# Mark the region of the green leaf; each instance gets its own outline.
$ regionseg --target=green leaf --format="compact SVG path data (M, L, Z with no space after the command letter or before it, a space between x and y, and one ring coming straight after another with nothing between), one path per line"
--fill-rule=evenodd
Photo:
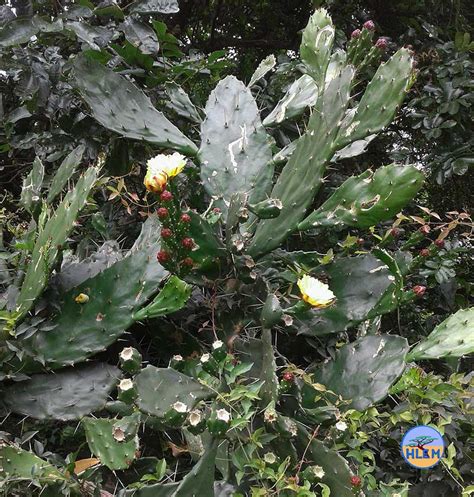
M57 170L50 184L47 199L46 198L47 203L52 203L54 200L61 192L71 178L82 159L85 149L85 145L79 145L65 158Z

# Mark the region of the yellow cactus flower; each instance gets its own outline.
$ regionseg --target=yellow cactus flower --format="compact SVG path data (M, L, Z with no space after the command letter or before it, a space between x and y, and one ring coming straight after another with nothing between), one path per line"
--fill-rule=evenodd
M168 179L174 177L182 171L186 163L186 157L176 152L170 155L160 154L147 161L147 172L144 179L144 184L147 190L155 193L159 193L165 189Z
M76 303L80 304L84 304L88 302L89 300L89 296L83 293L79 293L74 299Z
M306 275L299 279L297 283L302 295L303 300L312 306L318 308L323 308L328 306L333 303L336 297L326 284L313 277Z

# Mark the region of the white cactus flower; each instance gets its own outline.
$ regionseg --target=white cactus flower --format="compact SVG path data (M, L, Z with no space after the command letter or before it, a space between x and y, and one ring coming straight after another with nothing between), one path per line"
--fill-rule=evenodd
M188 407L185 403L178 401L172 405L172 407L176 412L181 413L185 413L188 411Z
M308 275L305 275L298 280L297 284L302 295L303 300L312 306L318 308L323 308L329 306L336 298L334 294L326 284Z
M338 421L335 426L337 430L341 431L343 432L347 430L348 426L344 421Z
M127 378L128 379L122 379L119 384L119 389L122 391L127 391L133 388L134 386L133 382L132 380Z
M231 414L225 409L220 409L216 411L216 416L217 420L222 421L226 422L224 423L229 423L231 419Z

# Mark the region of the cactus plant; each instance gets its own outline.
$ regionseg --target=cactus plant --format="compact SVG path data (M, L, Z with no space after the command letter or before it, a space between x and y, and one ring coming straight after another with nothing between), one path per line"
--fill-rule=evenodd
M367 318L377 307L379 315L391 310L396 302L392 286L395 279L387 264L371 254L361 256L342 258L326 266L320 267L315 273L316 275L323 272L328 276L332 290L336 296L335 304L325 309L309 309L296 312L294 326L298 333L308 335L319 336L344 330L353 325ZM387 291L390 296L390 300L384 300ZM376 305L383 300L385 304L383 307Z
M314 373L315 381L324 385L330 390L351 401L349 407L359 410L365 410L373 404L382 400L386 397L391 386L402 373L405 367L405 358L408 351L408 344L406 339L398 336L381 335L363 337L339 349L334 359L326 363Z
M84 56L75 58L74 67L74 72L70 82L80 91L82 96L91 109L95 118L105 127L128 138L145 141L176 150L188 155L196 154L196 146L187 138L160 112L154 108L149 98L128 80L106 68L99 63Z
M132 415L119 420L100 418L84 418L82 422L84 426L88 445L93 455L99 458L100 462L112 470L126 469L130 466L136 457L139 445L137 433L139 425L140 417L138 413Z
M335 151L334 144L338 131L338 124L344 116L345 110L349 102L349 94L350 86L353 75L353 69L349 66L344 69L340 76L331 81L323 93L319 98L314 111L308 124L308 131L299 139L294 152L290 157L275 185L270 196L279 199L283 205L280 215L274 220L263 220L259 223L248 252L253 257L268 252L280 245L296 227L315 195L321 184L326 162L331 158Z
M36 157L33 163L31 171L25 178L23 183L20 201L28 212L33 213L35 208L41 200L40 192L43 185L44 173L44 167L42 162L39 157Z
M332 21L330 17L325 9L317 9L310 18L308 23L303 32L302 40L300 48L300 55L309 72L314 79L318 88L323 88L335 34L335 30Z
M233 76L228 76L220 82L210 95L205 110L206 117L201 126L201 146L199 152L199 157L201 164L201 178L205 188L214 201L215 205L226 213L232 193L241 192L250 193L250 202L257 202L265 199L266 194L270 188L273 175L273 168L271 164L271 140L262 126L257 105L249 89Z
M69 180L80 163L85 150L85 145L79 145L67 155L67 156L62 162L52 179L48 189L48 193L46 201L50 205L61 192Z
M177 401L186 405L188 411L194 408L197 403L201 400L212 398L215 394L206 387L189 377L173 369L167 368L157 368L153 366L148 366L135 377L135 382L138 394L137 403L138 407L144 412L163 419Z
M469 308L460 310L446 319L435 328L428 337L421 341L408 355L407 360L414 361L425 359L436 359L446 357L459 357L470 354L474 352L474 308Z
M310 435L302 425L298 425L298 433L296 443L299 450L304 452L311 463L323 467L324 475L320 480L330 488L331 493L338 497L353 497L350 481L351 473L347 461L334 450L329 449L321 441Z
M315 227L341 225L364 227L369 227L392 217L401 210L404 205L413 198L422 185L424 175L412 166L401 166L393 164L378 169L374 172L368 170L356 177L349 178L335 191L333 195L316 210L298 224L298 230L304 230Z
M134 322L133 313L141 307L157 290L166 272L162 266L157 263L155 256L158 247L159 223L156 216L152 216L143 226L143 238L130 250L129 255L93 277L84 281L79 285L62 294L60 312L52 321L54 329L44 332L39 332L20 343L31 358L46 365L50 368L56 368L77 363L104 349L118 338ZM89 297L88 303L81 305L76 302L76 297L82 293ZM153 235L147 240L146 234L152 226L154 230ZM35 370L35 365L31 364L30 369Z
M47 461L26 450L12 444L8 444L0 441L0 477L5 481L12 478L28 479L32 477L37 477L42 483L62 481L66 479L57 468Z
M134 313L133 319L140 320L147 318L155 318L172 313L184 307L191 294L192 287L175 276L171 276L166 282L164 287L151 303Z
M29 265L17 300L15 312L19 319L27 313L43 290L46 285L49 274L61 247L65 242L73 226L79 212L84 206L91 190L98 176L99 170L91 166L78 181L74 189L68 192L56 210L47 221L37 236L31 257L31 261Z
M65 369L55 374L37 374L30 379L3 389L1 403L9 411L39 419L48 419L69 420L78 419L91 412L103 409L108 399L109 394L116 385L120 376L120 371L112 366L99 363L76 368Z
M218 442L214 440L210 444L198 462L184 478L181 482L164 484L160 483L143 487L138 489L124 490L119 493L119 497L215 497L214 488L215 461L218 447Z
M198 110L194 105L187 94L180 86L175 83L167 83L165 87L169 99L166 104L167 108L171 109L176 112L179 116L183 117L196 124L200 124L202 122L202 118Z
M268 127L273 126L287 120L302 114L306 108L314 106L318 97L318 87L312 77L308 75L302 75L299 79L292 83L285 95L276 105L269 115L263 120L263 125Z
M275 55L271 54L262 60L254 72L247 86L250 88L255 85L255 83L261 79L270 71L271 71L276 64L276 60Z

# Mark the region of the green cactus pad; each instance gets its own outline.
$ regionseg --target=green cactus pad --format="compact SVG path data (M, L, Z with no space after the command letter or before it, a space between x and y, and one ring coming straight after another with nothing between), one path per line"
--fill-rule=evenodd
M272 54L262 60L254 72L247 86L250 88L258 81L266 75L270 71L271 71L276 64L276 57Z
M117 339L134 322L133 315L157 290L166 272L156 259L160 229L156 216L151 216L142 227L143 234L154 227L153 235L149 238L143 235L143 240L123 259L62 295L60 312L52 322L54 329L46 332L39 331L21 344L31 357L53 369L83 361L94 354L103 350ZM76 303L75 297L81 293L88 295L89 301L83 305Z
M175 402L182 402L188 407L188 411L192 410L199 401L211 398L216 395L211 390L189 377L171 368L159 368L152 366L148 366L139 373L135 378L135 382L138 393L137 404L142 411L160 418L164 418L166 413L170 410Z
M325 364L314 373L315 381L324 385L329 389L345 399L352 401L349 407L361 411L382 400L387 396L391 386L402 373L405 367L405 358L409 348L406 339L398 336L382 335L363 337L339 349L334 359Z
M381 221L389 219L399 212L416 194L423 184L423 174L413 166L401 166L393 164L379 169L374 173L369 170L358 176L354 176L345 181L335 192L332 196L298 225L298 229L303 230L321 226L327 226L344 225L363 228L372 226Z
M474 352L474 307L467 309L461 309L449 317L435 328L430 335L419 343L409 354L407 360L412 361L427 359L436 359L446 357L459 357L470 354Z
M260 320L264 328L271 328L280 322L282 317L283 313L280 303L277 297L273 294L269 294L267 297L261 312Z
M201 166L201 178L207 192L215 200L215 204L225 213L233 193L254 191L250 195L252 203L263 200L271 186L273 167L270 163L272 157L271 148L271 140L262 126L257 105L249 88L233 76L228 76L219 83L210 95L205 109L206 117L201 126L201 147L199 151Z
M48 190L47 203L51 203L61 192L76 170L80 163L85 150L85 145L80 145L67 155L67 156L62 162L52 179Z
M259 376L260 380L264 380L264 383L261 388L259 394L262 400L262 404L266 406L271 402L277 403L278 397L278 379L276 373L277 368L276 363L272 341L272 335L271 330L266 328L262 330L261 344L262 350L262 368Z
M20 200L21 203L29 213L34 213L33 212L41 199L40 195L44 177L44 167L42 162L39 157L36 157L33 163L31 171L25 178L23 182Z
M180 86L173 82L165 84L165 89L169 99L166 103L167 108L172 110L182 117L183 117L196 124L201 124L202 118L198 110L194 105L187 94Z
M83 418L82 422L84 426L88 445L92 453L95 457L99 458L102 464L113 470L127 469L132 463L136 457L139 446L137 433L139 425L139 415L135 414L119 421L112 419ZM126 435L122 427L124 422L128 422L132 430Z
M150 304L134 313L133 318L136 320L140 320L148 318L155 318L172 313L184 307L191 294L192 286L179 279L178 277L173 275L168 280L163 288Z
M298 141L295 150L292 154L277 181L270 196L281 200L283 207L278 217L274 219L263 220L258 224L256 232L249 249L249 253L253 257L266 253L279 246L297 226L298 222L303 218L321 184L326 164L334 153L334 141L337 135L339 122L343 118L349 99L349 93L354 70L350 67L346 67L339 77L332 80L320 98L308 124L308 131Z
M215 497L214 487L215 483L215 463L218 446L218 441L213 441L209 447L204 453L197 463L181 482L164 484L160 483L143 487L139 489L124 490L120 492L118 497Z
M202 216L195 212L189 211L188 213L191 218L191 222L189 226L189 235L195 241L196 247L190 254L190 256L196 264L198 269L204 270L216 266L216 259L225 256L225 248L216 233L215 227L208 223Z
M307 460L311 461L311 465L317 465L322 467L325 474L320 480L330 488L332 495L339 497L353 497L350 480L352 475L346 460L334 450L328 448L320 441L313 437L299 424L296 445L300 454L305 454Z
M316 277L323 272L327 275L329 287L336 296L336 301L332 306L322 309L311 309L297 313L293 326L299 334L318 336L342 331L366 319L369 314L373 317L371 313L389 291L392 295L393 304L395 303L392 284L396 283L396 279L385 262L369 254L364 256L348 257L339 259L333 263L318 268L314 273ZM385 301L385 307L378 307L378 315L387 312L393 309L392 301Z
M119 368L99 363L76 368L72 368L59 371L55 374L36 374L29 380L7 387L3 391L2 402L6 409L16 413L26 415L38 419L46 419L69 420L78 419L94 411L101 410L105 405L111 391L116 385L121 374Z
M99 174L99 170L91 166L78 181L73 189L67 193L64 199L43 227L36 240L28 267L17 302L16 310L19 316L23 316L30 310L34 303L45 287L51 270L61 247L65 242L73 227L79 212L85 205L89 194Z
M197 147L187 138L160 112L154 108L149 98L140 90L128 80L108 69L101 64L84 56L78 56L74 63L74 72L71 82L80 91L82 96L91 109L95 119L108 129L128 138L145 141L176 150L188 155L195 155Z
M320 89L324 86L325 77L333 45L335 30L331 18L325 9L317 9L310 18L308 23L303 31L302 40L300 47L300 55L308 70Z
M318 87L312 77L308 75L303 75L291 85L282 99L278 102L273 110L263 121L263 125L268 127L276 125L284 121L298 116L302 114L306 108L314 106L318 97Z
M3 480L10 478L32 479L33 477L39 479L42 483L53 482L66 479L64 475L59 472L59 470L47 461L40 458L31 452L22 449L16 446L0 442L0 478Z
M341 130L337 140L337 148L342 148L350 143L364 138L380 131L391 122L396 110L403 100L409 84L413 68L413 60L408 49L402 48L391 57L389 61L380 65L375 75L369 83L359 104L351 119L347 120Z

